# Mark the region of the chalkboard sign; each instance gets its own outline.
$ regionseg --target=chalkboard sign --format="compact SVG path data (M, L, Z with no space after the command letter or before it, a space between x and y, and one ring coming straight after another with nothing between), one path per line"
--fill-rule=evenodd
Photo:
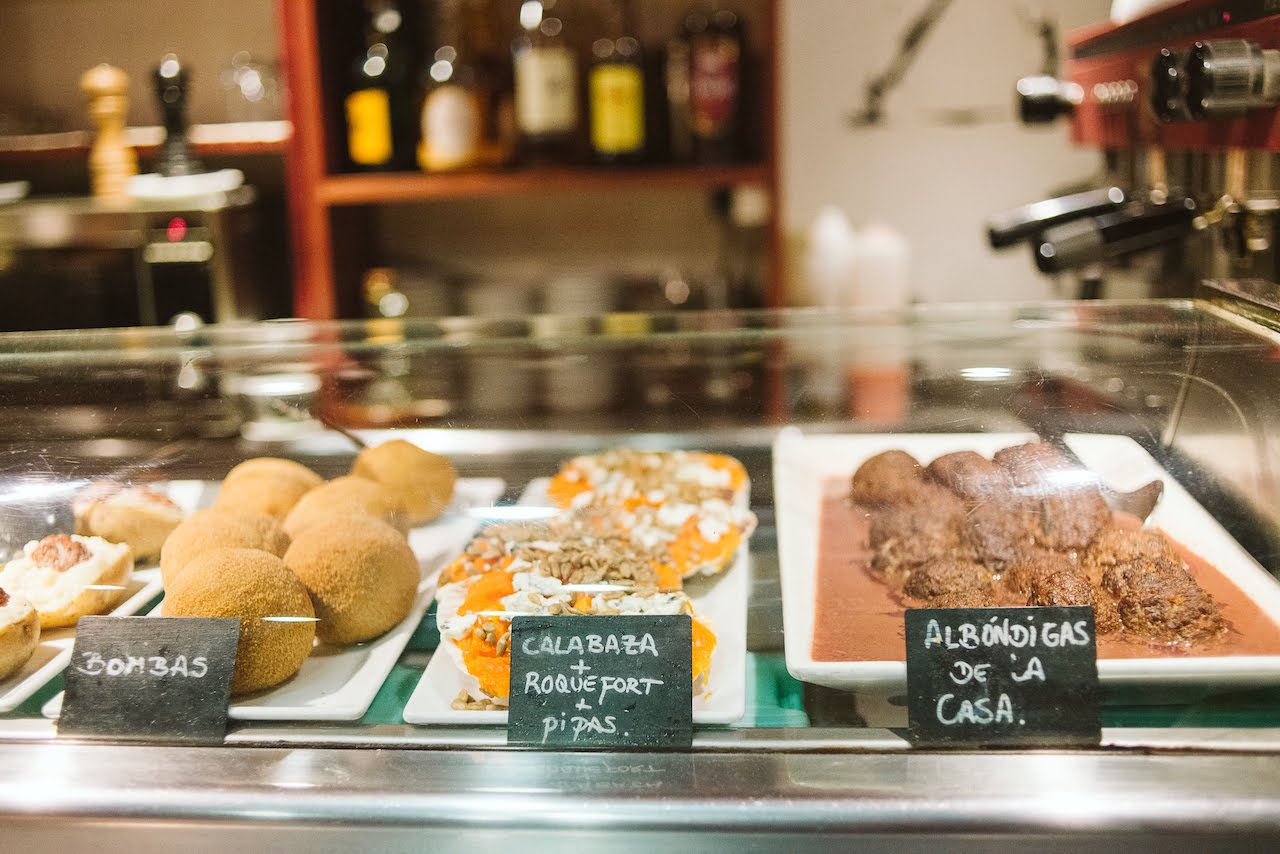
M553 747L599 748L640 747L652 749L688 749L692 739L691 618L673 616L549 617L520 616L512 619L510 705L507 743Z
M79 620L72 656L64 675L65 691L58 728L59 734L83 738L196 743L220 743L225 735L228 703L239 634L238 618L182 618L86 617Z
M1008 746L1091 745L1100 741L1099 701L1094 616L1092 607L1069 607L930 609L907 610L905 617L909 722L912 741L921 746Z

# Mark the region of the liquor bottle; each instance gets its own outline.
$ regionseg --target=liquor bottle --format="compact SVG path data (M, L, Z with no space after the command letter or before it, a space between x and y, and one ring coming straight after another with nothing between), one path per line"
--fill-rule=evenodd
M592 61L588 76L591 150L596 160L605 163L633 163L644 159L646 148L644 77L640 43L632 34L623 0L611 0L605 10L603 34L591 43Z
M690 70L690 60L689 43L682 31L670 39L666 44L664 60L664 77L668 155L673 162L682 163L691 162L694 158L689 84Z
M406 169L411 162L412 141L415 135L409 86L408 61L404 44L404 19L395 0L365 0L364 49L359 52L351 68L351 85L345 100L347 124L347 153L352 167L358 169Z
M742 18L729 6L719 1L713 7L695 7L685 18L684 29L689 49L689 74L690 118L695 160L705 163L723 163L738 161L742 155L742 86L745 43Z
M488 166L501 166L510 163L515 157L517 132L516 128L511 60L497 32L494 4L497 0L465 0L464 31L468 34L476 77L483 103L482 161Z
M521 29L513 44L513 61L516 120L521 158L527 162L563 162L576 159L580 121L577 87L577 65L574 52L564 32L564 20L554 11L556 0L525 0L520 7L519 21Z
M421 111L421 134L418 149L418 165L426 171L450 171L474 167L481 163L484 129L484 109L483 94L479 87L470 44L464 34L462 0L438 0L435 33L437 46L426 62L423 83L425 93Z

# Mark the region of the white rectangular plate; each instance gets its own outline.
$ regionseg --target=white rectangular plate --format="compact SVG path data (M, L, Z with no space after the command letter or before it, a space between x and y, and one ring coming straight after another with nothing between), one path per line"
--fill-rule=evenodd
M18 672L0 682L0 713L11 711L26 700L64 669L69 660L75 637L75 627L42 631L39 642L31 658ZM127 588L125 599L109 614L113 616L130 616L137 613L163 590L159 568L149 563L136 567ZM176 480L156 485L188 515L203 506L207 484L202 481Z
M746 633L747 602L750 589L750 562L748 550L744 545L731 566L719 576L687 579L686 588L699 615L705 618L718 638L707 679L708 691L693 698L693 721L698 724L726 724L739 720L745 713ZM507 712L456 710L450 706L464 688L461 675L447 655L437 651L431 658L403 713L405 722L416 724L493 725L507 725ZM531 481L520 501L521 506L546 506L548 515L555 512L545 497L548 478Z
M371 642L347 646L318 644L297 674L282 685L256 694L234 699L228 710L232 720L311 721L355 721L364 715L423 617L434 595L438 573L445 560L463 547L493 502L499 498L506 484L499 478L471 478L458 480L450 507L435 521L410 531L409 540L424 572L411 612L390 631ZM49 701L43 710L46 717L58 717L62 697L61 693ZM163 601L152 613L158 616L162 613Z
M950 451L973 450L987 456L1002 448L1036 438L1030 434L884 434L807 436L792 428L780 432L773 449L775 504L783 601L785 657L788 669L797 679L843 689L899 689L905 686L905 661L817 662L812 656L820 521L824 482L835 475L846 479L869 457L890 449L903 449L924 463ZM1131 438L1116 435L1072 434L1065 439L1083 462L1115 490L1126 491L1158 478L1164 482L1164 495L1148 521L1213 565L1280 627L1280 586L1208 513ZM1102 659L1097 664L1103 683L1260 685L1280 683L1280 655L1224 655Z
M42 631L36 648L27 663L16 673L0 682L0 713L11 711L30 697L65 668L70 658L76 631L75 626ZM153 567L134 571L127 585L124 601L109 613L113 616L129 616L137 613L162 591L159 567Z

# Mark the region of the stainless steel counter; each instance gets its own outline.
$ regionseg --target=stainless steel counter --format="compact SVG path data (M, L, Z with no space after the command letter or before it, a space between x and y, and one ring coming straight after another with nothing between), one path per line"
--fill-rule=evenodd
M321 843L326 850L457 850L488 844L514 850L652 850L667 844L682 850L812 850L816 844L859 844L882 850L985 850L991 847L1081 851L1122 845L1129 850L1212 849L1273 850L1280 835L1280 759L1248 754L1146 755L1122 752L1002 754L832 753L555 754L453 751L132 747L46 744L8 746L0 755L0 801L6 851L91 845L98 850L281 850L297 850Z

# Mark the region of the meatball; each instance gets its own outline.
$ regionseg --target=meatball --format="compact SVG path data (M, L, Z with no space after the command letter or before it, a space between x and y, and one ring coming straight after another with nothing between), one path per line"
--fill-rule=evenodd
M1188 641L1208 638L1225 630L1225 624L1218 605L1195 581L1181 564L1170 561L1142 557L1109 567L1103 575L1103 589L1114 596L1120 617L1126 629L1147 638L1166 641Z
M1030 596L1038 578L1064 572L1072 572L1075 568L1069 557L1062 553L1039 548L1032 548L1026 550L1010 563L1002 576L1002 581L1008 590L1022 596Z
M979 502L968 513L966 519L966 539L978 556L979 560L996 572L1003 572L1027 550L1033 547L1039 535L1038 515L1033 504L1010 498Z
M943 594L928 601L927 606L933 608L966 608L995 607L997 603L991 588L979 588L975 589L967 589Z
M1095 626L1097 635L1108 634L1118 630L1123 626L1116 600L1106 591L1095 587Z
M938 512L937 508L926 503L891 505L871 513L870 544L874 552L871 569L892 586L902 586L914 566L949 556L972 556L972 550L966 546L963 537L963 514L957 510Z
M920 486L924 483L922 466L911 455L899 450L890 450L874 456L864 462L851 478L850 499L856 503L872 507L876 507L913 500Z
M1100 583L1105 572L1110 567L1142 558L1181 564L1181 559L1171 542L1157 531L1149 529L1133 530L1112 526L1105 529L1098 534L1083 556L1083 566L1095 584Z
M1045 547L1061 550L1077 550L1087 548L1097 536L1112 520L1112 512L1097 489L1081 489L1046 497L1041 502L1040 525L1041 532L1040 541Z
M1006 473L1014 488L1021 492L1034 494L1051 486L1054 479L1051 474L1077 468L1060 449L1046 442L1035 441L999 450L993 456L993 462Z
M1010 485L1007 475L991 461L973 451L961 451L943 455L932 461L926 469L927 477L944 486L968 501L978 501L1009 492Z
M1085 575L1072 566L1066 570L1041 574L1033 578L1028 598L1028 604L1036 606L1051 606L1094 605L1096 601L1095 591Z
M972 561L949 558L932 561L919 566L911 573L904 588L906 594L916 599L929 600L942 595L968 590L990 591L992 584L990 573L980 564Z

